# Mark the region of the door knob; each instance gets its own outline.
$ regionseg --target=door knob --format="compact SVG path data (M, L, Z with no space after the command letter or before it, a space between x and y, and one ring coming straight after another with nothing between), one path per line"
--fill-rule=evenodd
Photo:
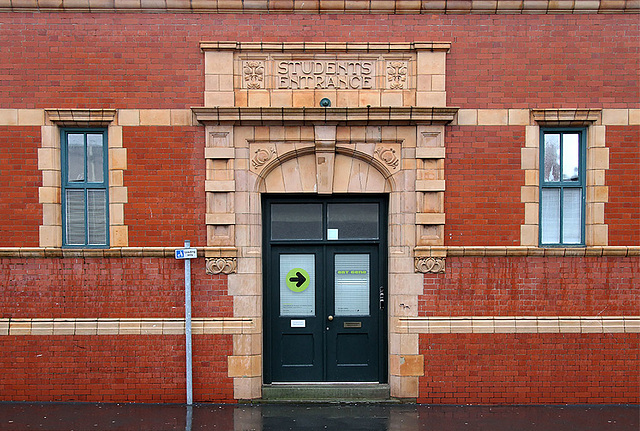
M330 321L333 321L334 317L331 315L330 315L326 318Z

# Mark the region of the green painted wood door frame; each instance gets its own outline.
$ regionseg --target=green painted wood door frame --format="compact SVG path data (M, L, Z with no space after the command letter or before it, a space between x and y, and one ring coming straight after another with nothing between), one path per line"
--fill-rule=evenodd
M264 354L264 383L283 382L387 382L387 314L386 309L387 285L387 196L359 195L322 197L312 196L264 196L263 198L263 234L264 254L263 258ZM367 315L350 316L348 312L336 313L335 304L336 261L354 255L369 262L369 294ZM328 239L327 226L327 204L374 203L378 205L378 237L374 239ZM302 204L322 204L322 238L278 240L271 237L271 204ZM292 297L288 290L314 289L313 310L304 309L299 316L288 309L281 309L281 295ZM302 263L299 268L293 263L299 258ZM288 286L284 284L287 277L291 279ZM309 284L306 278L313 278L313 283ZM303 306L310 307L311 301Z

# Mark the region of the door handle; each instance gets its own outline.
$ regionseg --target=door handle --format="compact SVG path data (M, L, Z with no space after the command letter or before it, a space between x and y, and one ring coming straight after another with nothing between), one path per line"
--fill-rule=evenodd
M385 287L381 286L379 288L379 306L380 310L383 310L385 307L385 297L384 288Z
M327 318L328 321L333 321L334 317L331 315L330 314Z

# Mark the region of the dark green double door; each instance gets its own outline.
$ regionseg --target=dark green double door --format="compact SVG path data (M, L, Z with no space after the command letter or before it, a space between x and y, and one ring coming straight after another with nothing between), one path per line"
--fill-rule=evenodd
M376 201L374 205L358 208L350 215L342 212L343 206L336 208L341 214L332 218L331 204L322 201L319 207L308 207L307 211L321 211L322 235L313 233L308 224L300 225L302 235L313 237L304 241L279 240L278 234L269 236L265 268L265 383L280 382L384 382L386 378L385 308L384 303L386 293L383 281L386 277L385 256L381 249L383 242L380 233L383 225L379 219L369 225L370 233L363 232L361 227L356 227L355 233L351 233L348 224L342 223L339 228L332 228L331 219L370 218L373 214L363 216L362 212L376 209L375 218L384 207L383 202ZM282 221L295 224L296 214L290 214ZM275 226L273 218L267 217L267 227ZM267 211L278 220L278 214L267 207ZM295 226L285 228L296 230Z

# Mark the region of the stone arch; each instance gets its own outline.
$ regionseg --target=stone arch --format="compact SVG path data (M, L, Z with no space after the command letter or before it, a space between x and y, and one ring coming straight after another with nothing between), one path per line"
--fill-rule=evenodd
M339 145L329 151L311 146L304 148L291 149L280 154L276 144L273 152L279 155L270 160L257 175L254 190L259 193L390 193L397 189L392 171L386 167L384 161L376 157L376 144L351 144ZM324 190L319 183L325 183Z

